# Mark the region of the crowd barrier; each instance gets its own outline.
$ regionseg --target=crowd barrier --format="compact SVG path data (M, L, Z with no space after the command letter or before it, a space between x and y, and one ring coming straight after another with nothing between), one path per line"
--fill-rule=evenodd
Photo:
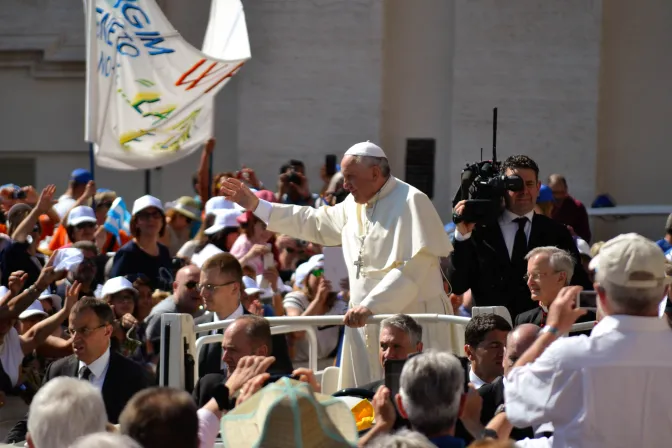
M161 346L159 368L159 384L191 391L199 375L198 366L199 354L206 344L221 343L222 335L214 332L227 327L233 323L234 319L198 325L194 324L193 318L187 314L176 314L168 313L161 316ZM306 332L309 354L308 366L314 371L318 371L318 344L316 327L322 326L343 325L343 316L300 316L296 317L267 317L273 335L302 331ZM421 324L426 323L438 323L466 325L472 318L451 315L429 314L413 314L412 317ZM575 323L570 332L586 331L593 328L595 322ZM376 324L393 315L389 314L368 317L367 323Z

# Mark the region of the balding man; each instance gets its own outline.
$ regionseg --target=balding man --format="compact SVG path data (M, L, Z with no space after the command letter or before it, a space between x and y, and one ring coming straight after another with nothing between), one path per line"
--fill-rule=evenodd
M147 340L152 341L155 345L155 353L159 353L158 346L160 342L161 328L161 315L167 313L181 313L190 314L195 318L203 314L203 311L199 308L202 303L202 299L198 289L200 277L200 269L194 265L188 265L179 270L173 283L173 294L154 306L146 319L147 326L146 331Z
M532 344L536 339L540 329L537 325L526 323L514 328L507 336L505 355L503 361L504 375L507 375L509 371L518 359ZM483 385L478 391L482 398L483 402L481 413L481 421L483 425L487 425L493 417L498 407L504 403L504 386L503 377L499 377L490 384ZM532 428L514 428L511 433L510 437L515 440L521 440L527 437L533 438L534 434Z
M202 377L196 385L193 392L193 398L200 407L204 406L213 396L216 386L225 382L234 372L241 358L245 356L260 356L267 357L272 355L272 338L270 326L264 318L259 316L246 314L237 318L225 331L222 342L222 361L225 366L225 374L219 373L209 373Z
M580 237L590 243L591 234L588 216L585 206L579 201L568 194L568 188L566 178L559 174L552 174L549 178L548 184L553 193L555 204L552 214L553 219L567 225L573 234Z

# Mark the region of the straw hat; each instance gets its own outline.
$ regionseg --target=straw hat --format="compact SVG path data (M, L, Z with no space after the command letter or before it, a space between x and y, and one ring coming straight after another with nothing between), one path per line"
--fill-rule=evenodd
M239 448L249 447L310 448L355 447L358 439L358 432L352 412L344 402L337 398L313 392L308 384L291 380L285 377L264 388L223 417L221 421L221 431L224 447Z
M193 220L200 221L200 213L199 208L197 202L192 198L187 196L183 196L172 202L165 204L165 210L174 210L179 213Z

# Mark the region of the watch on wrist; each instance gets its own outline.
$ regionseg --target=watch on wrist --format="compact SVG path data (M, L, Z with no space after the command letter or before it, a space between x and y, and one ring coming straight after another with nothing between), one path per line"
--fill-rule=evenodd
M229 399L229 389L225 384L221 383L214 388L213 397L217 403L220 411L226 411L230 410L231 406Z
M484 439L489 438L494 439L498 439L498 435L496 431L492 429L486 428L481 432L481 436L480 439Z
M541 329L540 334L549 333L556 337L560 337L560 332L558 328L548 325L546 326L545 326Z

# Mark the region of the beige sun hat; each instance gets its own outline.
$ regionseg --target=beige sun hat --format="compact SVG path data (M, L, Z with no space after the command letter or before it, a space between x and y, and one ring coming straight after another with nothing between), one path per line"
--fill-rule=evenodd
M224 446L232 448L274 447L279 448L318 448L355 447L358 439L358 432L352 412L344 402L337 398L314 392L308 384L282 377L276 382L265 387L226 415L221 419L221 433Z

